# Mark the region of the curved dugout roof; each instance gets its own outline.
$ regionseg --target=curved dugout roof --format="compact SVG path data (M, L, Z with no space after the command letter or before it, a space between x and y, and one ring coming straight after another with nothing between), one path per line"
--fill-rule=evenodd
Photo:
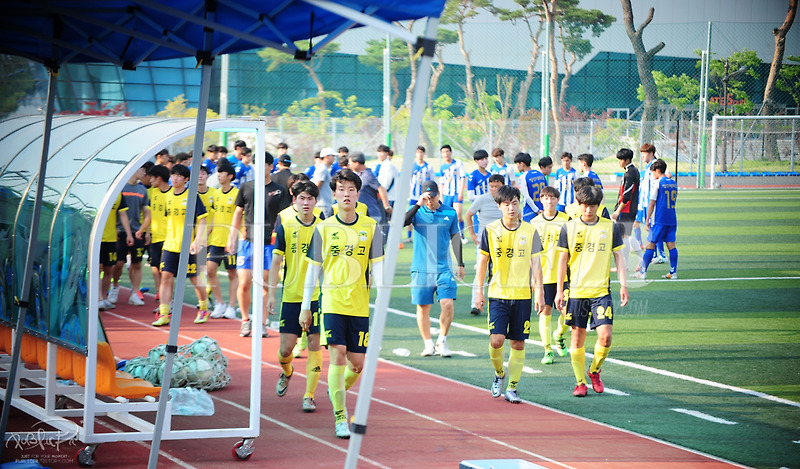
M125 183L139 167L159 150L181 139L194 135L196 119L130 118L85 116L56 116L53 122L39 229L35 240L34 269L31 292L31 308L26 318L26 329L73 348L86 349L86 312L88 304L88 268L91 234L96 231L99 239L104 223L95 223L98 216L104 220L109 210L107 201L115 199ZM17 314L9 296L1 292L17 291L22 278L42 142L43 116L23 116L0 122L0 144L5 149L0 156L0 282L0 321L10 323ZM235 120L212 120L207 123L208 130L250 129L255 132L257 121Z

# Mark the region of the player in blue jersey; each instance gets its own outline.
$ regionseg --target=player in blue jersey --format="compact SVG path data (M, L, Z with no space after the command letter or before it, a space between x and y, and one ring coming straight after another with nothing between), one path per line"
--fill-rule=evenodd
M463 204L466 186L466 173L462 162L453 158L452 153L452 149L450 145L446 144L440 148L440 153L444 161L439 171L441 191L441 202L455 209L458 217L459 229L462 233L462 242L466 242L463 233L464 224L462 218Z
M467 176L467 194L470 201L474 201L479 196L489 192L489 179L492 174L485 169L488 165L489 157L488 152L482 149L474 151L473 158L478 168ZM473 214L473 220L467 220L466 224L471 223L476 226L478 222L477 216Z
M669 251L670 271L661 278L670 279L677 279L678 251L675 244L677 225L676 211L675 211L678 189L676 182L665 175L667 168L665 161L661 159L655 159L650 167L657 185L655 190L651 194L645 224L645 229L649 229L646 250L643 258L641 270L633 275L637 278L645 279L647 269L653 258L655 245L660 242L665 242Z
M500 148L496 148L492 151L492 155L494 162L489 169L490 174L498 174L504 176L504 185L515 185L516 181L515 171L512 165L506 163L504 157L504 150Z
M434 172L433 167L425 161L426 148L421 145L417 147L415 155L415 162L411 178L410 185L409 208L413 207L417 202L422 194L422 184L432 179ZM412 230L409 229L406 240L407 243L411 240Z
M455 210L440 202L438 186L434 181L426 181L422 188L422 194L416 204L407 211L405 218L405 225L412 225L414 230L414 245L411 269L412 281L411 300L417 307L417 323L424 342L424 349L420 356L439 355L443 357L450 357L450 352L447 342L447 334L453 319L454 309L454 301L457 296L457 286L456 279L462 279L464 275L464 265L462 255L462 248ZM430 311L433 301L435 292L441 305L440 322L440 333L435 348L430 331ZM458 266L454 272L450 264L450 250L448 244L451 244Z
M517 184L522 194L524 207L523 212L523 220L529 222L543 209L540 199L541 190L547 185L544 175L539 171L531 168L531 155L527 153L519 153L514 157L514 162L520 175Z
M556 171L555 180L555 186L558 190L560 194L559 202L557 206L557 211L563 212L567 206L575 202L575 194L573 186L573 182L578 176L577 170L572 167L573 155L569 152L565 152L561 154L562 167Z
M581 174L576 177L587 177L591 178L600 189L603 190L603 185L601 180L597 174L591 169L593 164L594 159L593 154L585 153L578 156L578 169Z

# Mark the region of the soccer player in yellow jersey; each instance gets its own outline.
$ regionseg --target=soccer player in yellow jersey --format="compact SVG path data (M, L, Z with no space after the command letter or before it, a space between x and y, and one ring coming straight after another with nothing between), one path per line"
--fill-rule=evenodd
M489 308L490 358L495 374L491 387L492 396L496 398L503 394L506 401L516 404L522 402L517 393L517 386L521 377L525 357L524 346L530 332L531 302L533 296L534 307L538 314L544 301L542 283L542 266L538 256L542 249L538 233L534 227L519 219L522 211L520 206L521 194L519 188L512 186L502 186L496 191L495 198L503 217L487 225L482 235L478 260L477 273L476 303L480 309L486 303L483 291L483 281L490 258L493 266L488 292ZM504 348L506 338L511 343L507 374L503 366ZM509 381L504 394L503 383Z
M301 304L303 297L303 287L309 263L307 252L316 226L320 220L314 213L316 202L319 192L317 185L308 181L297 183L289 190L293 197L293 206L296 211L296 216L282 216L276 234L276 248L274 249L268 284L267 312L273 313L276 304L275 293L280 272L281 263L285 261L281 310L280 315L280 345L278 356L282 369L276 388L277 396L282 397L287 393L290 378L293 376L293 349L304 329L300 326L299 319ZM319 335L320 331L319 292L317 288L312 294L311 309L312 319L307 331L308 359L306 363L306 389L302 402L302 411L313 412L317 409L314 398L320 376L322 361L322 354Z
M210 318L216 318L236 319L235 303L238 286L238 277L236 271L236 253L226 253L226 247L230 233L233 216L236 209L235 201L239 190L231 184L235 176L235 170L231 164L220 163L217 168L217 177L221 186L216 192L214 203L215 207L213 227L209 236L208 257L206 265L209 285L214 296L215 306ZM217 272L220 265L224 266L228 274L229 284L229 302L225 304Z
M335 435L344 439L350 438L345 399L345 393L357 380L362 370L369 337L369 286L366 279L371 271L374 285L383 286L383 245L381 231L374 219L355 213L355 207L361 187L361 178L350 169L344 168L331 178L330 186L340 210L338 214L322 221L316 226L308 256L310 264L306 277L299 321L302 328L311 328L312 320L311 303L314 298L314 291L322 276L322 294L323 328L330 358L328 373L329 393L335 417Z
M155 165L146 173L151 176L151 186L148 190L151 216L149 225L142 225L150 233L150 241L148 249L149 259L154 281L156 301L160 299L159 291L161 275L160 271L161 255L164 241L166 237L167 220L166 207L166 200L173 187L169 186L170 170L164 165Z
M610 350L612 336L613 314L613 302L610 290L610 271L612 255L616 264L620 286L620 307L628 303L625 262L621 252L623 244L619 227L607 218L598 217L597 212L603 197L602 190L596 186L588 186L576 191L576 198L582 211L579 217L563 224L558 243L559 258L558 263L557 291L555 301L556 308L560 310L565 306L564 283L569 268L569 298L566 304L566 324L571 326L571 343L570 352L573 369L577 382L573 395L577 397L585 397L587 393L585 374L585 342L587 325L598 332L594 351L594 358L588 371L595 393L604 392L604 386L600 378L601 367Z
M173 190L166 199L167 227L167 232L162 252L162 258L160 266L161 274L159 316L153 323L154 327L168 325L170 320L170 302L172 298L174 283L178 270L178 266L182 245L188 195L186 184L190 176L190 171L188 167L181 165L174 165L171 171L171 178ZM195 287L197 287L197 265L196 254L205 243L206 223L206 210L198 195L196 202L194 229L187 269L187 276ZM200 309L194 323L201 323L206 321L208 316L208 301L204 289L199 289L198 294Z
M568 216L562 212L557 211L560 194L557 188L550 186L546 186L541 190L540 199L544 209L532 220L532 224L536 229L542 242L543 252L541 257L544 291L544 303L539 313L539 330L544 349L542 364L552 364L554 360L551 337L551 319L554 301L556 295L557 265L558 256L556 248L562 225L569 220ZM558 328L553 335L559 355L563 357L567 355L566 341L563 335L567 330L562 313L558 320Z
M367 208L366 204L358 202L356 202L355 212L359 214L360 215L367 216ZM335 215L337 214L339 209L336 203L333 206L333 214Z
M581 214L582 212L580 204L576 201L566 206L564 212L568 217L570 219L577 219ZM577 178L573 181L573 188L576 194L582 187L589 186L596 186L595 181L589 177L583 177ZM610 215L608 209L603 206L601 210L599 208L599 216L610 219ZM600 188L602 192L602 187L600 187Z
M108 292L111 285L113 273L113 269L117 262L117 241L118 237L116 228L118 218L124 229L127 246L133 246L134 242L127 213L128 208L120 193L113 205L105 224L101 241L100 258L103 274L101 281L99 309L104 310L116 307L108 298Z
M216 189L208 187L209 170L207 166L201 164L198 180L198 186L197 193L200 198L207 211L206 222L205 238L207 241L213 229L215 210L215 205ZM208 254L207 246L202 246L197 253L197 283L195 287L199 299L200 295L199 290L203 289L207 298L211 297L211 289L209 288L206 269Z

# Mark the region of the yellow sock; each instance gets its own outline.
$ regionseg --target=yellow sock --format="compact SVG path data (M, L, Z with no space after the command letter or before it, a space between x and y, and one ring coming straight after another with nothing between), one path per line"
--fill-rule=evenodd
M159 312L160 316L168 316L170 312L170 308L169 304L159 304Z
M285 376L290 377L293 373L293 367L292 365L293 357L291 353L287 358L282 356L278 353L279 362L283 371Z
M512 348L510 351L510 355L508 365L509 380L508 383L508 389L516 389L518 383L521 377L523 367L525 358L525 350L516 350Z
M503 361L504 351L503 347L496 349L490 346L489 353L491 362L497 376L501 377L504 376L505 372L503 365Z
M330 398L334 413L336 422L345 421L346 419L345 406L345 393L344 376L346 365L334 365L330 364L328 371L328 381Z
M199 300L199 310L203 311L208 310L208 299L204 299L206 300Z
M551 315L539 314L539 330L541 338L546 353L552 350L551 325Z
M571 348L570 353L571 361L577 384L586 384L585 373L585 346L580 348Z
M565 319L564 314L559 314L558 320L558 324L557 335L559 336L563 336L569 329L569 325L568 327L565 323Z
M594 373L598 371L601 367L604 361L607 357L609 353L611 347L604 347L600 345L598 340L595 345L594 352L594 357L589 369L589 373Z
M353 371L350 367L346 367L344 374L344 380L345 390L349 390L356 382L360 376L361 372L357 373Z
M313 398L320 378L322 359L322 350L316 351L309 351L306 366L307 381L306 386L306 391L304 395L304 398L308 397Z

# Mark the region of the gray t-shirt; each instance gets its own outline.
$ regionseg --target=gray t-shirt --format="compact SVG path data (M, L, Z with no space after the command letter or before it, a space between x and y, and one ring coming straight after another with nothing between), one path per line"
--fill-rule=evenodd
M490 192L479 196L474 200L469 210L477 215L478 219L480 232L476 233L480 239L485 226L494 221L502 218L502 213Z
M144 206L149 206L150 203L146 187L142 184L138 182L135 184L126 183L122 191L122 195L128 207L127 213L130 223L130 227L133 235L141 226L142 222L142 211ZM119 220L117 222L117 232L124 232L124 228Z
M331 172L329 167L321 163L316 166L312 180L316 185L319 181L323 181L319 188L319 195L317 199L317 206L320 207L331 208L333 203L333 193L330 187Z

